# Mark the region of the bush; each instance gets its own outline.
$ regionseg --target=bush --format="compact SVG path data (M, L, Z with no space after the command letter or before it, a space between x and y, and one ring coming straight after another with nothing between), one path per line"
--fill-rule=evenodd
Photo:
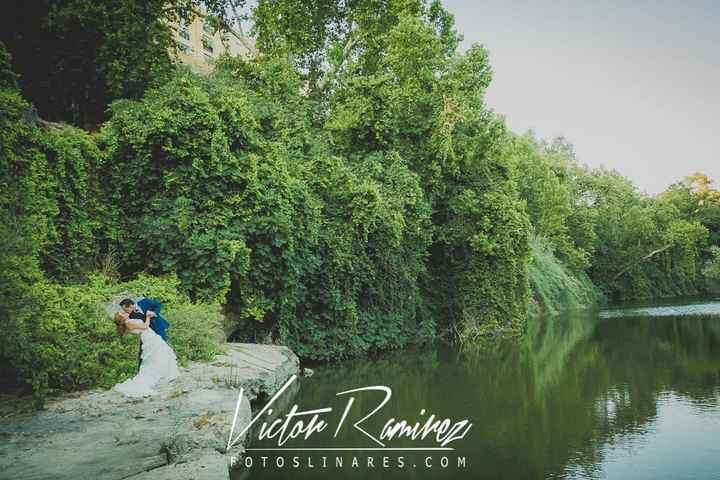
M599 289L595 287L583 270L572 271L556 257L548 240L542 237L532 236L530 243L532 256L529 268L529 278L533 293L533 298L539 308L545 313L553 315L565 309L587 307L602 300L602 294Z
M716 246L712 246L708 249L709 257L705 262L702 269L702 275L705 279L706 287L710 292L720 292L720 247Z
M107 236L114 239L125 272L142 270L158 274L177 272L181 288L195 299L222 301L243 325L242 338L262 338L286 344L304 358L339 358L373 350L397 347L434 334L434 320L418 317L422 302L417 279L425 270L424 257L431 238L430 209L417 176L396 152L349 156L331 153L329 136L310 122L313 104L302 96L293 72L284 71L282 62L229 62L209 79L182 71L166 85L148 92L142 100L114 103L113 114L99 138L108 160L102 171L108 197L116 210L132 219L137 228L124 228L119 217Z
M60 124L51 124L43 128L41 147L46 158L49 178L49 198L57 207L57 214L52 216L51 227L46 243L40 253L43 271L52 279L61 282L69 282L82 281L86 272L92 268L92 262L97 256L103 221L106 217L105 204L99 201L100 189L96 172L102 164L102 157L92 136L83 130Z
M69 391L94 387L110 387L116 383L135 374L137 367L138 340L134 335L118 336L114 324L106 308L110 298L126 292L158 299L164 304L163 316L171 323L170 341L181 365L193 360L209 360L221 352L220 343L222 339L220 306L216 304L194 304L184 295L178 292L178 280L173 277L162 278L143 276L127 283L115 283L103 276L91 275L87 283L69 286L40 282L33 287L28 295L29 303L14 314L14 328L4 338L4 352L21 379L31 385L37 403L41 404L48 390L64 390Z
M190 361L211 361L217 354L222 353L221 344L225 342L225 338L221 328L222 316L220 304L193 303L188 301L170 305L163 310L163 316L172 324L169 333L169 342L175 351L180 364L184 366Z

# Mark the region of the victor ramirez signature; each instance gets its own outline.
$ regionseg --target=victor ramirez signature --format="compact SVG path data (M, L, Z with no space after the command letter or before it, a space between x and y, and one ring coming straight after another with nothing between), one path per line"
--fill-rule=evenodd
M378 413L392 398L392 389L382 385L375 385L346 390L335 395L348 397L340 420L335 427L333 438L336 438L343 427L355 401L355 395L368 391L377 391L384 392L384 396L378 405L359 420L351 425L373 442L372 447L350 446L322 449L330 450L454 450L449 444L464 437L473 425L466 419L456 421L446 418L439 418L434 414L426 415L426 409L420 409L420 415L424 420L414 422L392 418L387 420L380 431L371 433L363 427L366 421ZM330 424L324 419L333 409L329 407L301 411L296 403L287 414L274 420L269 424L263 421L257 439L276 439L278 448L272 450L319 450L316 448L282 448L287 440L301 437L307 440L314 434L324 431ZM240 390L227 446L228 452L262 416L270 414L274 403L297 378L294 374L288 380L238 434L234 437L239 409L243 396L243 389ZM393 448L386 445L388 441L401 438L416 440L432 440L435 446Z

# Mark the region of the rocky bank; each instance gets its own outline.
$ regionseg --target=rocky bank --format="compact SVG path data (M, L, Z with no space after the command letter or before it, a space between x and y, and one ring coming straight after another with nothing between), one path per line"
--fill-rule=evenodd
M49 401L45 410L38 413L9 414L0 419L0 477L11 479L122 479L143 480L154 479L213 480L229 478L228 469L231 456L240 456L244 450L242 443L224 453L240 387L244 387L245 397L239 412L237 425L245 425L251 418L250 400L273 395L291 375L299 373L299 359L290 349L280 346L228 343L225 352L210 363L196 363L182 369L179 379L162 389L158 395L140 400L128 400L112 390L95 390L66 395Z

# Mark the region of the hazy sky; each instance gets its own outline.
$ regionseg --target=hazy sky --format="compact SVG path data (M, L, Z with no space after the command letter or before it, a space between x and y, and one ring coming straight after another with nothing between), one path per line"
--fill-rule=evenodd
M574 145L578 160L589 165L615 168L649 193L658 193L679 178L699 170L720 182L720 0L697 1L689 0L665 1L631 0L624 1L592 0L558 1L442 0L454 15L457 27L464 36L463 49L479 41L489 50L495 76L486 96L488 105L505 116L509 127L518 133L532 129L541 137L564 136Z

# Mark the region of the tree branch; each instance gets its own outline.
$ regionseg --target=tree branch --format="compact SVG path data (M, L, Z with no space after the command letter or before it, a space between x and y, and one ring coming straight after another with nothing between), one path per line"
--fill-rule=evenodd
M233 15L237 24L237 31L232 27L229 32L243 44L250 54L255 55L257 54L256 47L248 42L247 38L244 34L242 26L242 16L238 14L237 7L237 2L233 1L229 2Z
M613 282L620 278L623 274L627 273L630 269L638 263L645 261L662 252L667 250L672 247L672 244L669 244L654 250L640 259L639 262L627 267L616 274L612 279Z
M352 30L343 48L342 56L340 62L336 65L331 67L325 75L321 78L317 84L317 90L322 91L324 90L330 77L335 75L339 69L343 66L350 53L350 50L354 47L356 42L356 38L354 34L356 30Z

